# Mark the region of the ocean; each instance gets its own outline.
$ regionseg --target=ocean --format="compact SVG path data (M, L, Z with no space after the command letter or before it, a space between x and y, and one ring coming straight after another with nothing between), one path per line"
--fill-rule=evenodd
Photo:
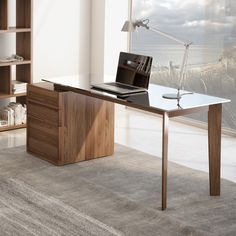
M153 66L169 66L169 62L172 61L174 65L179 65L182 63L182 59L184 54L185 47L180 45L170 44L163 44L159 45L151 44L141 45L137 44L133 44L131 49L133 53L134 52L140 53L142 55L151 55L153 58ZM217 63L221 57L223 52L223 47L214 47L207 45L196 45L190 45L189 51L188 62L188 66L194 66L211 63Z

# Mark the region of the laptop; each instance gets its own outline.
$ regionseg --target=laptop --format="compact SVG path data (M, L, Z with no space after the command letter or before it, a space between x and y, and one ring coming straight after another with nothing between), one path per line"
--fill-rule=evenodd
M130 53L120 52L117 71L116 76L116 82L110 82L99 84L92 85L92 88L101 91L105 91L119 95L125 95L143 92L146 92L148 88L151 71L152 61L152 57Z

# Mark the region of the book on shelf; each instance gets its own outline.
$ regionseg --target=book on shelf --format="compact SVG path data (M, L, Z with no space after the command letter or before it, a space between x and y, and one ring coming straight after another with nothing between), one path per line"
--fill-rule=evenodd
M4 124L4 126L8 125L9 126L14 125L14 111L10 108L6 107L0 110L0 116L1 124ZM3 122L4 121L6 122Z
M19 125L26 124L26 105L23 105L19 103L12 102L7 106L0 109L0 127L9 126Z
M26 89L13 89L13 94L17 94L26 93Z
M25 93L26 93L27 88L27 84L26 82L16 81L18 80L13 80L12 83L12 91L14 94Z
M4 127L8 126L8 122L5 120L1 120L0 118L0 128L3 127Z

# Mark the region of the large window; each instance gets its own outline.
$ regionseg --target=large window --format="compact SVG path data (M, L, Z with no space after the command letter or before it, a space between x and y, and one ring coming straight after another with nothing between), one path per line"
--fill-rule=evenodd
M231 129L236 130L236 0L137 0L133 0L132 11L132 15L133 19L150 19L150 25L181 39L194 42L190 49L184 89L188 90L231 99L231 103L223 106L223 126ZM151 82L172 87L177 88L178 84L178 76L185 47L145 29L139 29L139 31L132 34L131 47L131 51L139 53L153 56L154 60ZM192 118L202 121L206 121L207 117L205 115L199 116L193 115Z

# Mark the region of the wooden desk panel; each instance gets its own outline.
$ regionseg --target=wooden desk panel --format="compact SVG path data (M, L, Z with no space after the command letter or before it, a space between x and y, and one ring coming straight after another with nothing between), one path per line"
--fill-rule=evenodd
M58 92L53 89L50 84L45 82L28 86L28 107L27 116L28 120L27 131L27 151L35 155L56 165L62 165L112 155L114 151L114 104L112 103L89 97L71 92Z

